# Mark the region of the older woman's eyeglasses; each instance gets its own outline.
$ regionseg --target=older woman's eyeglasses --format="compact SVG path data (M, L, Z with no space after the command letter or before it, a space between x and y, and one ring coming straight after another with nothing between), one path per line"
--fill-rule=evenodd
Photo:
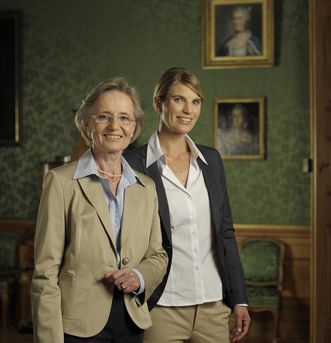
M118 115L117 116L106 113L99 113L101 114L92 115L92 116L97 124L107 124L111 122L116 119L119 123L121 125L128 125L132 122L133 122L137 121L135 119L131 119L128 115L124 114Z

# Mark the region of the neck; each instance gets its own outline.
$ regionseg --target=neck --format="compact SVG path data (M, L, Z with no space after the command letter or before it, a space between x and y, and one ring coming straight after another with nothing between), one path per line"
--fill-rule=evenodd
M98 171L103 174L104 174L109 177L118 177L122 175L121 171L119 174L117 174L113 173L115 172L108 172L98 167L97 166Z
M92 150L97 166L98 170L108 176L116 176L121 175L122 166L121 163L121 155L119 154L104 154L96 153L96 151Z
M236 30L235 33L237 34L246 33L249 31L245 29L241 30Z
M161 131L159 131L158 134L159 139L162 151L163 151L166 156L177 156L183 154L185 154L190 151L185 138L185 134L178 134Z

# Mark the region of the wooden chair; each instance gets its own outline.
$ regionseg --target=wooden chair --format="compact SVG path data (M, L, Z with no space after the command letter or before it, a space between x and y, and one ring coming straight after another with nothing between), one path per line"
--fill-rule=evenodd
M241 244L240 251L241 260L244 272L246 286L249 303L249 312L270 312L273 317L273 327L272 331L273 339L275 343L279 337L279 321L281 306L281 294L283 279L283 269L285 254L285 245L281 242L276 240L260 239L250 239L245 241Z
M33 253L34 247L34 234L29 234L22 237L22 242L19 249L19 266L20 270L19 283L19 307L18 326L19 332L24 333L31 332L32 328L31 295L31 284L32 276L34 265L34 257Z
M17 288L17 282L19 273L18 262L18 250L20 242L20 236L12 232L1 231L0 234L0 290L1 312L1 323L3 328L7 328L9 323L9 312L11 301L12 296Z

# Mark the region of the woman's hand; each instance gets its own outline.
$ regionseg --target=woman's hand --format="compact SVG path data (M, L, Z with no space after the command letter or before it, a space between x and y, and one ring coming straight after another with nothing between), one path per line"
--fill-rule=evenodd
M230 338L231 342L237 342L247 335L250 324L251 319L248 310L249 309L245 306L235 305L234 310L234 316L235 320L234 327L231 331Z
M106 273L105 272L104 277L108 282L114 283L114 285L118 287L118 289L124 292L125 293L130 293L136 291L138 291L140 287L140 281L138 275L130 268L124 268L122 269Z

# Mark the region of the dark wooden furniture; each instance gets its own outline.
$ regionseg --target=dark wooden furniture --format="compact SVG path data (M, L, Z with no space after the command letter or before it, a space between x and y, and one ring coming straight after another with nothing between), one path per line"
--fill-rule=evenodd
M0 232L9 231L17 234L20 238L20 243L17 250L17 267L15 273L17 287L13 290L15 291L14 297L16 301L11 311L15 316L15 322L19 329L32 328L31 303L30 299L31 281L33 269L33 241L35 225L35 221L11 220L0 220Z
M20 269L19 280L19 310L18 327L21 329L32 327L31 304L31 295L30 297L31 289L31 284L33 269L33 236L29 236L20 246L19 251L19 265Z
M17 285L17 281L19 273L18 252L20 244L20 236L10 231L0 231L0 302L1 306L0 311L1 326L6 329L10 323L13 316L12 310L15 306L15 292Z

